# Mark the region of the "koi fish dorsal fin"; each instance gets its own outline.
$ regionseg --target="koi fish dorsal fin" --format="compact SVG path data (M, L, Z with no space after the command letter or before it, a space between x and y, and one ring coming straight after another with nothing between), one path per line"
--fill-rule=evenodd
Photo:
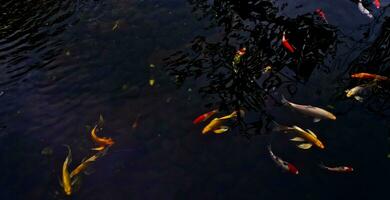
M305 132L303 129L295 125L294 124L293 128L301 132Z
M317 138L316 134L310 130L308 128L307 130L308 132L316 138Z

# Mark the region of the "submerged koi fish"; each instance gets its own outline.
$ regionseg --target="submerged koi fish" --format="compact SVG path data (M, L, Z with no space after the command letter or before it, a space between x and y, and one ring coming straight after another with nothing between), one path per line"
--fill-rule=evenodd
M283 32L282 41L282 45L288 50L292 53L294 53L295 49L288 41L285 36L285 31Z
M89 166L91 164L97 160L99 158L105 155L108 149L109 148L105 148L104 150L97 153L84 161L73 170L70 174L70 178L72 178L77 175L86 170Z
M299 172L297 168L293 165L290 163L283 160L274 154L271 149L271 145L269 145L268 148L268 150L272 159L277 165L278 166L284 170L289 172L295 175L299 174Z
M218 118L214 118L207 126L206 125L202 131L202 134L205 134L211 131L218 134L221 133L225 132L229 129L228 128L227 126L221 126L223 122L229 119L236 118L237 116L237 111L233 111L231 114ZM240 110L241 115L243 115L244 114L242 110Z
M292 132L299 133L297 134L301 137L295 137L289 140L299 142L307 142L305 143L304 143L297 145L298 148L303 149L309 149L314 145L321 149L323 149L325 148L323 144L311 130L307 129L305 130L295 125L291 127L279 125L273 130L278 131L288 132Z
M374 74L366 73L356 73L351 75L352 78L363 79L373 79L382 81L389 80L389 78L384 76Z
M218 112L217 108L216 110L215 108L214 110L210 111L199 116L193 121L193 124L197 124L201 122L205 121L210 118L210 117Z
M246 53L246 48L244 47L240 49L236 52L236 53L234 57L233 64L237 64L241 61L241 57L245 55Z
M316 12L327 24L328 22L326 18L325 14L322 9L318 8L317 10L316 8Z
M356 86L350 89L345 90L346 94L346 95L348 98L352 97L358 101L361 102L363 102L364 98L361 96L366 95L370 92L369 91L373 84L364 84L362 85Z
M91 136L93 141L99 145L99 147L94 148L91 150L95 150L99 151L104 150L108 145L108 147L113 145L114 143L113 139L112 138L100 137L97 136L96 133L97 126L95 126L91 131Z
M373 18L373 15L368 11L370 10L368 10L363 6L362 1L363 0L359 0L358 4L358 8L361 13L366 15L367 17L372 18Z
M347 172L348 173L355 171L354 170L352 167L346 166L330 167L326 166L323 164L319 164L319 167L325 169L329 171L335 172L339 172L343 173Z
M62 171L62 183L61 181L65 194L67 195L71 195L72 193L72 187L71 178L69 173L68 168L70 164L72 159L71 156L71 151L70 147L66 145L66 146L68 150L68 154L63 164Z
M380 7L380 0L374 0L373 4L375 5L378 10Z
M316 107L308 105L302 105L293 103L286 100L284 96L282 96L282 98L281 102L285 105L297 111L309 116L314 117L314 122L318 122L322 119L325 119L336 120L336 116L333 114L321 108Z

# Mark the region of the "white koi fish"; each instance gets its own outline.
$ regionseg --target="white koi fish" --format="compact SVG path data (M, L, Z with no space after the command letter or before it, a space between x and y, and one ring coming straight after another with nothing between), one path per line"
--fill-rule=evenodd
M358 8L361 13L366 15L367 17L372 18L373 18L373 15L368 11L370 10L368 10L363 6L362 1L363 0L359 0L358 4Z
M333 114L321 108L316 107L309 105L302 105L293 103L286 100L284 96L282 96L282 100L281 101L282 103L290 108L309 116L314 117L314 122L318 122L322 119L325 119L336 120L336 116Z

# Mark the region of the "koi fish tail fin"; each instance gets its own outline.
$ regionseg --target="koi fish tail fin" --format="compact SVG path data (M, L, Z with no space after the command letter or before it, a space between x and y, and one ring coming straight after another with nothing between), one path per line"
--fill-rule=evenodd
M283 94L281 96L281 103L284 105L289 105L289 101L285 98Z
M287 126L281 125L278 123L274 121L272 121L275 125L273 129L271 130L275 132L279 132L289 130L289 127Z
M322 160L318 165L318 167L323 168L321 169L326 169L326 167L323 163Z
M272 152L271 144L270 143L267 147L268 151L271 152Z

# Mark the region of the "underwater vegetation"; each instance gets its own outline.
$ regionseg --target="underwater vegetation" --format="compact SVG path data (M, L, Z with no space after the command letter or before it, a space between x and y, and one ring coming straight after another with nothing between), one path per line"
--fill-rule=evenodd
M254 111L260 115L258 121L241 123L241 133L247 135L260 134L259 130L264 129L272 118L265 110L267 101L275 98L273 94L278 91L286 90L291 96L297 93L297 84L303 84L309 79L312 72L315 68L323 68L324 71L328 71L327 67L322 65L326 58L334 56L337 46L337 28L327 23L316 11L294 18L290 18L278 15L278 8L270 1L212 1L190 1L196 14L200 15L200 18L207 18L211 20L210 27L219 27L218 32L214 38L199 36L192 40L190 48L178 51L165 60L167 72L174 77L178 85L182 84L186 79L191 78L199 80L199 92L209 100L208 107L218 107L223 110L229 110L243 108L249 111ZM288 42L296 51L291 51L282 44L282 37L287 37ZM237 57L237 51L245 47L245 53Z

